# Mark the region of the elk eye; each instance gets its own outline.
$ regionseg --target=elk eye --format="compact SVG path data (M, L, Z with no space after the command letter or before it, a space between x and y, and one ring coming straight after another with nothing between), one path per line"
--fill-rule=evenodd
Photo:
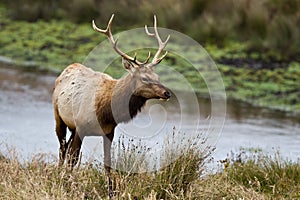
M148 82L149 80L147 78L143 77L140 79L144 82Z

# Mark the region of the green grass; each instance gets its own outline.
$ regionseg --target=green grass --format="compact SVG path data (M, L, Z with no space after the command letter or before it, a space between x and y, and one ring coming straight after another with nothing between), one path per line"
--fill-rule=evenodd
M228 97L238 98L260 106L266 106L279 109L288 110L293 110L299 113L299 102L300 94L298 88L300 87L300 83L298 80L300 73L300 69L299 71L300 64L295 62L289 64L285 69L281 68L277 68L272 70L266 69L262 69L258 70L249 68L239 68L228 66L224 66L219 68L222 72L224 78L224 82L227 90L226 90Z
M79 26L65 21L61 22L56 21L46 22L40 21L36 23L28 23L19 21L13 22L9 20L2 22L2 29L0 32L0 38L1 36L0 45L1 45L0 54L18 61L20 62L27 61L34 61L36 65L47 69L59 71L72 62L82 62L88 52L92 50L94 46L104 39L103 36L94 33L90 26L84 25Z

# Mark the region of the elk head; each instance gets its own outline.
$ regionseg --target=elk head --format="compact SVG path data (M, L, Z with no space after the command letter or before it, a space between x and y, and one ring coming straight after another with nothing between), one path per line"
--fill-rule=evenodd
M159 47L150 64L148 62L152 53L149 52L148 56L145 61L141 62L137 60L136 54L132 57L121 51L117 46L118 40L115 40L111 32L111 25L114 15L112 15L107 26L105 30L101 29L96 26L94 21L92 22L94 30L95 30L106 35L112 45L114 50L122 57L122 62L125 69L129 71L130 77L130 83L132 90L132 95L138 96L147 99L151 99L155 98L158 99L167 100L170 98L171 94L161 83L158 75L154 72L155 66L159 64L166 56L168 52L166 51L161 57L160 55L167 44L170 37L170 34L167 38L163 43L158 33L156 16L154 16L154 32L150 33L146 25L145 27L146 35L156 38L158 42Z

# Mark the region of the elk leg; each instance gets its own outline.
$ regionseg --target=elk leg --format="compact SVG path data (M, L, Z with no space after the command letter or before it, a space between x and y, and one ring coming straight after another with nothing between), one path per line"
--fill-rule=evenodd
M57 110L55 108L54 114L55 112L56 129L55 129L57 137L58 137L59 142L60 146L59 153L59 166L63 165L65 159L66 151L66 132L67 127L66 125L60 117Z
M79 155L82 143L82 140L79 136L78 132L76 131L72 131L72 134L69 140L67 146L68 144L68 165L72 167L73 167L77 164L79 157Z
M104 165L105 173L107 178L108 194L109 198L111 199L113 196L112 189L111 172L110 174L111 166L111 146L114 135L114 131L113 130L110 134L103 136L104 150Z
M73 140L76 133L76 129L70 129L69 127L69 129L71 133L70 137L68 141L68 142L65 143L65 148L68 154L69 152L70 145Z

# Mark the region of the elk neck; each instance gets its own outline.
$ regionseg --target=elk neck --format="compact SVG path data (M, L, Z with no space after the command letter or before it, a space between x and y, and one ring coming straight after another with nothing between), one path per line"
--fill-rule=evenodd
M134 93L136 85L136 82L130 73L124 77L118 80L117 81L114 88L113 87L112 98L111 107L114 118L117 124L118 123L123 122L127 122L136 116L138 112L140 112L142 107L143 107L147 99L143 97L139 96L136 96Z

